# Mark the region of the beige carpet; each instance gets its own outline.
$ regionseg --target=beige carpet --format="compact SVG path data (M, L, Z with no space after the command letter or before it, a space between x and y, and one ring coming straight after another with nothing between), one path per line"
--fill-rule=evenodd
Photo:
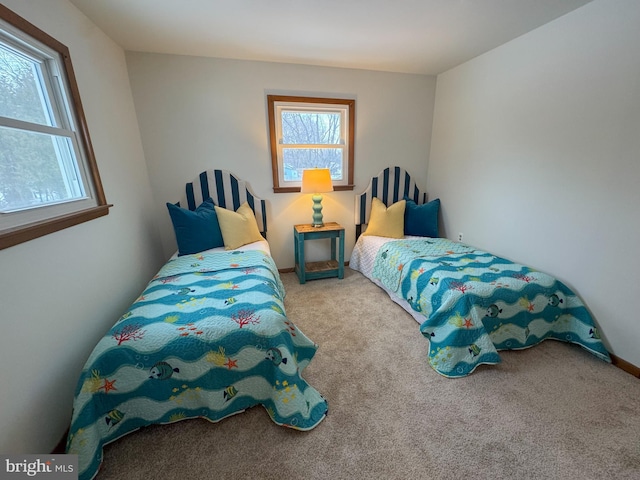
M199 419L163 426L153 426L123 438L105 448L105 462L97 479L429 479L640 479L640 380L599 360L577 346L551 341L523 351L502 353L503 362L496 366L480 366L469 378L449 379L439 376L426 362L427 341L419 334L418 324L383 292L358 273L346 268L345 279L316 280L300 286L294 273L281 275L287 289L286 307L289 318L321 347L303 376L329 400L329 415L317 428L304 433L274 425L261 406L214 424Z

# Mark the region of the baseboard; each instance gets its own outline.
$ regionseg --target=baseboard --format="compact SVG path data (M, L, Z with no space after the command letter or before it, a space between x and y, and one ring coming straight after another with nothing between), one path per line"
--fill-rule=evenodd
M612 354L609 354L612 360L612 364L617 367L634 376L635 377L640 378L640 367L634 365Z

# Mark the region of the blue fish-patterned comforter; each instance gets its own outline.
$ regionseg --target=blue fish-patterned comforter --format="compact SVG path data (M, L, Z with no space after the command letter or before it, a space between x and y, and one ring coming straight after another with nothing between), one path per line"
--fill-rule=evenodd
M284 315L284 289L272 258L261 251L233 251L183 256L168 262L148 285L144 292L95 347L81 374L76 391L67 452L79 455L80 479L92 479L99 470L104 445L144 426L170 423L185 419L200 417L215 422L256 405L263 405L274 423L301 430L313 429L325 416L328 408L325 399L300 376L318 348Z
M611 361L591 316L579 298L565 285L549 275L450 240L432 238L428 239L410 239L385 243L376 256L373 274L384 286L406 300L414 310L424 315L425 319L419 329L430 342L429 363L437 372L447 377L460 377L468 375L480 364L496 364L501 361L497 350L522 349L535 345L548 338L578 344L606 362Z

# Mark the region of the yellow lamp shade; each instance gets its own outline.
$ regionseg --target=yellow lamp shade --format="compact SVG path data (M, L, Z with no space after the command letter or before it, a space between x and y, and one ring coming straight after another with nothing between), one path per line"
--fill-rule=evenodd
M314 169L307 169L303 170L302 174L301 193L324 193L333 191L333 187L329 168L316 168Z

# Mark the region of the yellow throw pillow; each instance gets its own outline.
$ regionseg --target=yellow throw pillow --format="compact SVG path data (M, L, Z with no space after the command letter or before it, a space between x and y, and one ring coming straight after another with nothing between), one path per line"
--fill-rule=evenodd
M240 206L236 212L215 206L215 208L226 251L257 241L263 240L256 221L254 213L250 206L245 202Z
M393 238L404 238L404 217L406 201L402 200L386 207L382 201L375 197L372 199L372 205L370 219L365 232L361 235L372 235Z

